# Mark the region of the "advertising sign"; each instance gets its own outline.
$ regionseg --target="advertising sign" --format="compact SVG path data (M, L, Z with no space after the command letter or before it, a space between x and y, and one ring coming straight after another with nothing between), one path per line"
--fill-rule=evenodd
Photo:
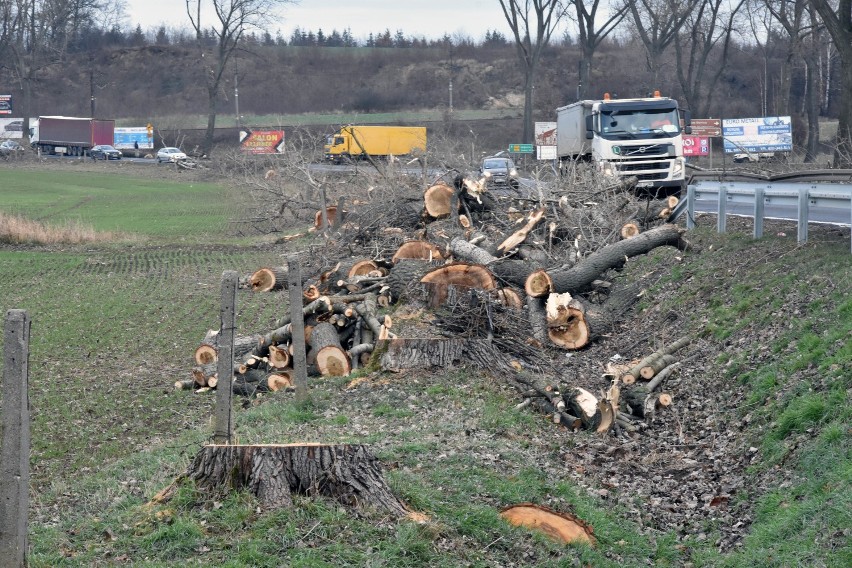
M534 139L536 146L557 146L556 137L557 122L535 122Z
M23 118L4 118L0 117L0 139L11 138L18 139L23 138Z
M750 152L761 153L792 150L792 130L791 117L787 116L774 117L732 119L723 119L723 129L724 149L725 153L735 153Z
M12 96L5 94L0 94L0 116L11 116L13 108L12 103Z
M285 134L283 130L267 130L265 129L251 130L244 129L240 131L240 142L242 151L246 153L255 154L281 154L284 150Z
M692 119L690 124L692 135L698 136L721 137L722 135L722 128L721 119Z
M153 138L149 138L147 127L143 126L141 127L116 127L114 130L114 147L117 149L153 149Z
M708 155L710 150L709 137L704 136L684 135L683 138L683 156L704 156Z
M553 146L536 146L537 156L538 160L557 160L557 146Z

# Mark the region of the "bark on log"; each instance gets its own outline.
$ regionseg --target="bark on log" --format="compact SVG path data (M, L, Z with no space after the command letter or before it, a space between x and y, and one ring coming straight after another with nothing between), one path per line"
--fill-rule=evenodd
M548 343L548 333L546 317L546 300L542 298L528 297L527 300L528 318L533 336L539 343L542 346Z
M675 356L668 354L661 354L663 355L654 356L648 359L645 365L641 367L640 372L641 377L646 380L650 380L658 373L668 366L676 362Z
M290 444L286 445L208 445L203 447L185 472L169 487L159 493L152 501L160 503L169 501L184 480L194 481L195 487L217 498L232 491L247 490L257 498L262 508L267 510L292 506L292 494L303 494L311 497L320 495L332 498L346 506L377 509L397 517L405 517L412 511L393 494L384 479L380 464L366 446L351 444L328 445L320 444Z
M275 291L284 289L288 286L287 275L287 266L281 267L267 267L261 268L253 273L248 280L252 291L259 292Z
M397 302L415 291L415 287L419 288L420 279L428 272L440 264L419 260L413 260L403 259L395 264L388 275L386 283L389 289L389 293L393 302Z
M625 411L638 417L643 418L648 418L652 416L658 405L663 406L667 406L671 403L671 399L670 395L663 393L664 394L649 391L647 387L641 385L622 390L620 399L623 405L626 405Z
M525 287L528 295L541 296L547 293L544 286L535 284L542 279L542 272L549 278L551 291L560 293L569 292L574 293L583 291L606 270L623 267L627 258L646 253L660 246L669 245L684 249L689 246L682 238L684 230L675 225L666 224L641 234L633 238L616 242L602 248L584 258L576 265L567 269L551 269L530 274Z
M637 379L641 377L641 369L648 364L651 359L672 354L691 343L691 337L685 336L668 345L664 346L646 357L627 371L627 375L631 376L633 379Z
M377 352L382 353L380 363L383 370L397 372L405 369L448 368L466 365L472 365L478 368L491 370L504 369L511 369L508 359L505 355L496 350L492 342L483 339L409 338L396 338L387 340L379 340L375 342Z
M316 354L316 365L323 376L347 376L351 371L351 365L345 350L341 347L335 326L324 322L316 325L312 330L309 343L312 351Z

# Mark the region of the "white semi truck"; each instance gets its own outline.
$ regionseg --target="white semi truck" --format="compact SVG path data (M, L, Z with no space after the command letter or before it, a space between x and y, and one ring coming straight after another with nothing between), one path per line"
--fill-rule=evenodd
M652 98L613 99L606 95L600 100L582 100L557 109L557 155L562 167L568 160L592 162L602 174L617 177L634 177L638 180L637 189L655 194L674 194L685 187L685 160L683 154L683 134L689 134L689 112L679 110L677 100L655 94ZM681 114L683 114L683 128L681 124Z

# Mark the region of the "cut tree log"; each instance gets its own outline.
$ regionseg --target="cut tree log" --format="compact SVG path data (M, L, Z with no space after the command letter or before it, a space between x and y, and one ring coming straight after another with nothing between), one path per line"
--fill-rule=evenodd
M266 510L293 506L292 495L303 494L311 497L320 495L332 498L349 507L373 508L400 518L411 515L412 511L392 493L384 479L380 464L366 446L353 444L330 445L305 443L281 445L207 445L202 448L184 473L151 500L155 503L166 503L172 498L181 484L188 480L198 489L217 499L234 491L246 490L257 498L261 507Z
M581 303L572 297L570 293L551 294L547 297L545 314L546 314L547 335L551 342L564 349L575 350L586 346L590 340L590 329L585 317L585 308Z
M326 322L317 324L312 330L309 343L311 347L311 351L316 354L315 360L317 368L323 376L347 376L351 371L351 366L349 358L345 351L341 346L335 326Z
M672 355L667 353L665 354L657 355L650 357L640 369L640 374L643 379L648 380L652 379L654 376L668 366L676 362L676 358Z
M622 239L628 239L636 236L640 234L640 230L638 224L631 222L629 222L624 224L621 228L620 233Z
M401 338L383 339L379 338L375 343L376 351L381 354L380 362L382 370L396 372L407 369L449 368L466 365L472 365L478 368L494 371L503 368L510 368L505 356L497 350L492 342L486 339L444 338Z
M422 260L416 260L402 259L394 264L387 277L386 283L392 302L397 302L416 291L415 287L419 289L419 283L421 278L432 269L440 265L436 262L430 262Z
M522 243L537 224L544 218L545 212L544 207L536 210L529 215L527 223L520 229L516 231L501 243L498 247L498 252L505 253L513 249Z
M326 215L329 228L332 228L340 225L345 217L347 212L345 211L340 211L339 220L338 217L338 207L333 205L326 208ZM315 214L314 230L318 231L322 229L322 210L318 210Z
M667 245L675 246L683 250L690 245L681 237L685 230L675 225L667 224L655 228L629 239L620 241L607 245L584 258L577 264L569 268L560 268L536 271L530 274L525 285L526 294L533 296L544 296L550 291L561 293L567 292L576 293L586 289L607 270L622 267L628 258L649 252L657 247ZM550 285L545 285L549 278Z
M272 344L269 348L268 362L269 366L275 369L282 369L290 366L291 358L289 351L286 346L281 347Z
M419 240L414 240L403 243L392 257L391 262L395 264L402 259L415 259L431 261L436 260L442 260L443 257L438 247L427 241Z
M455 263L434 269L424 275L419 281L427 286L430 306L436 307L441 305L446 301L448 294L448 288L452 286L458 289L466 290L473 289L492 290L496 288L496 282L492 273L485 266L465 263Z
M620 399L623 405L626 405L625 411L629 414L642 418L648 418L652 416L658 406L670 406L672 399L669 394L663 393L651 392L645 385L641 385L622 390Z
M569 513L559 512L545 506L528 503L521 503L504 508L501 512L501 516L514 526L521 526L542 532L551 538L564 543L585 542L592 546L596 546L596 540L594 536L593 527L584 521Z
M451 204L452 198L455 193L454 188L442 183L430 186L424 193L425 212L431 217L436 219L445 217L449 215L451 211Z
M288 286L287 275L288 270L286 266L281 267L264 267L259 269L252 274L249 279L249 284L253 292L260 292L275 291L284 289Z
M666 345L644 358L628 370L626 374L630 376L634 379L638 379L642 377L641 372L644 367L648 365L651 360L667 355L671 355L691 343L691 337L685 336L668 345Z

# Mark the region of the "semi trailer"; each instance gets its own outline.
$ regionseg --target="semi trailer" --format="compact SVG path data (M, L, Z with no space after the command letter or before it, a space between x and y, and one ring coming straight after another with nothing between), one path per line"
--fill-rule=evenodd
M620 99L612 98L607 94L601 100L582 100L557 109L557 156L563 168L568 161L586 161L594 164L597 170L605 175L619 178L636 177L637 189L657 194L673 194L683 189L685 182L685 159L683 153L683 135L690 132L690 118L688 112L680 110L675 99L660 96L658 92L653 97Z
M74 156L83 156L87 154L88 150L97 145L112 145L114 141L114 120L57 116L41 116L31 130L31 145L44 154L64 154Z
M386 126L344 126L333 134L327 137L324 147L325 160L337 163L351 159L364 159L368 156L378 158L384 158L425 152L426 146L426 127Z

